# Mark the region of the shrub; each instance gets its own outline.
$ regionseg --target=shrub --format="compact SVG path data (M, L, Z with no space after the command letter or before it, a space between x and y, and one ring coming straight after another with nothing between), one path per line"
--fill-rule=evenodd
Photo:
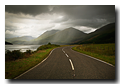
M5 60L7 61L19 59L23 58L23 54L24 53L20 52L20 50L15 50L11 52L12 51L7 50L5 56Z
M21 50L15 50L12 52L13 56L12 56L14 59L15 60L19 58L22 58L23 56L21 52L19 51Z
M50 41L48 44L49 45L51 45Z
M30 54L28 55L32 54L32 51L30 50L26 50L27 51L24 53Z
M5 53L5 61L12 61L23 58L27 58L28 57L32 54L36 52L35 50L34 52L30 50L25 50L27 51L23 53L21 52L19 51L21 50L16 50L12 51L6 50ZM39 50L43 50L56 47L59 47L59 45L51 44L50 41L47 45L43 45L38 48L37 51Z

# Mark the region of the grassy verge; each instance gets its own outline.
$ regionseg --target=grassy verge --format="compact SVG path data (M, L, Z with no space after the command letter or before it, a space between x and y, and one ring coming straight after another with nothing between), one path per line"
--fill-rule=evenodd
M21 55L20 56L19 58L15 59L16 56L15 54L17 53L18 56L18 54L22 54L20 52L18 51L13 51L15 52L11 54L14 55L10 57L14 58L14 61L13 59L11 60L6 60L5 63L5 79L12 79L26 71L39 63L44 59L47 57L51 50L59 46L57 45L53 45L49 44L51 45L46 46L48 45L45 45L41 47L38 48L36 52L35 50L35 52L31 54L27 54L27 57L25 52L25 56L22 52L23 57L22 55L22 58ZM7 54L10 56L10 54L12 53ZM6 57L8 57L7 55Z
M83 53L91 56L99 59L107 62L113 65L115 65L115 44L83 44L85 45L80 45L72 48L72 49L81 53Z

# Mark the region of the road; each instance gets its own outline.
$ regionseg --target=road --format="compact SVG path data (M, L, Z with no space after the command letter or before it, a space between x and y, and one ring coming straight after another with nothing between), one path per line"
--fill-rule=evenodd
M57 48L52 51L51 52L47 59L43 62L39 64L34 68L33 68L17 77L14 79L115 79L115 67L107 64L95 59L89 57L78 52L72 50L71 47L71 46L67 47L63 47Z

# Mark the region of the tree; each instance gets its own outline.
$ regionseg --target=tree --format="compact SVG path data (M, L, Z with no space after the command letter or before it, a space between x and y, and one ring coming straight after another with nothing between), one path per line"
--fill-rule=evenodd
M48 44L49 45L51 45L50 41Z

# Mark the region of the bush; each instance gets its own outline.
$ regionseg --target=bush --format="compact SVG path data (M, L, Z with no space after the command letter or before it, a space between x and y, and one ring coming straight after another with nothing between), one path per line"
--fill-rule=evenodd
M24 54L24 58L26 58L30 56L30 55L34 53L34 52L30 50L25 50L27 51L22 54Z
M21 50L15 50L12 52L13 56L12 56L14 59L15 60L19 58L22 58L23 56L23 54L19 51Z
M18 59L25 58L29 57L30 55L36 52L35 50L34 52L30 50L25 50L27 51L23 53L19 51L21 50L16 50L12 51L6 50L5 53L5 61L14 61ZM37 51L39 50L43 50L56 47L59 47L59 45L51 44L50 41L47 45L43 45L38 48Z
M24 53L20 52L20 50L15 50L11 52L12 51L7 50L5 56L5 60L8 61L19 59L23 58L23 54Z
M32 55L32 51L30 50L26 50L26 52L25 53L30 55L31 53Z
M51 45L50 41L48 44L49 45Z

